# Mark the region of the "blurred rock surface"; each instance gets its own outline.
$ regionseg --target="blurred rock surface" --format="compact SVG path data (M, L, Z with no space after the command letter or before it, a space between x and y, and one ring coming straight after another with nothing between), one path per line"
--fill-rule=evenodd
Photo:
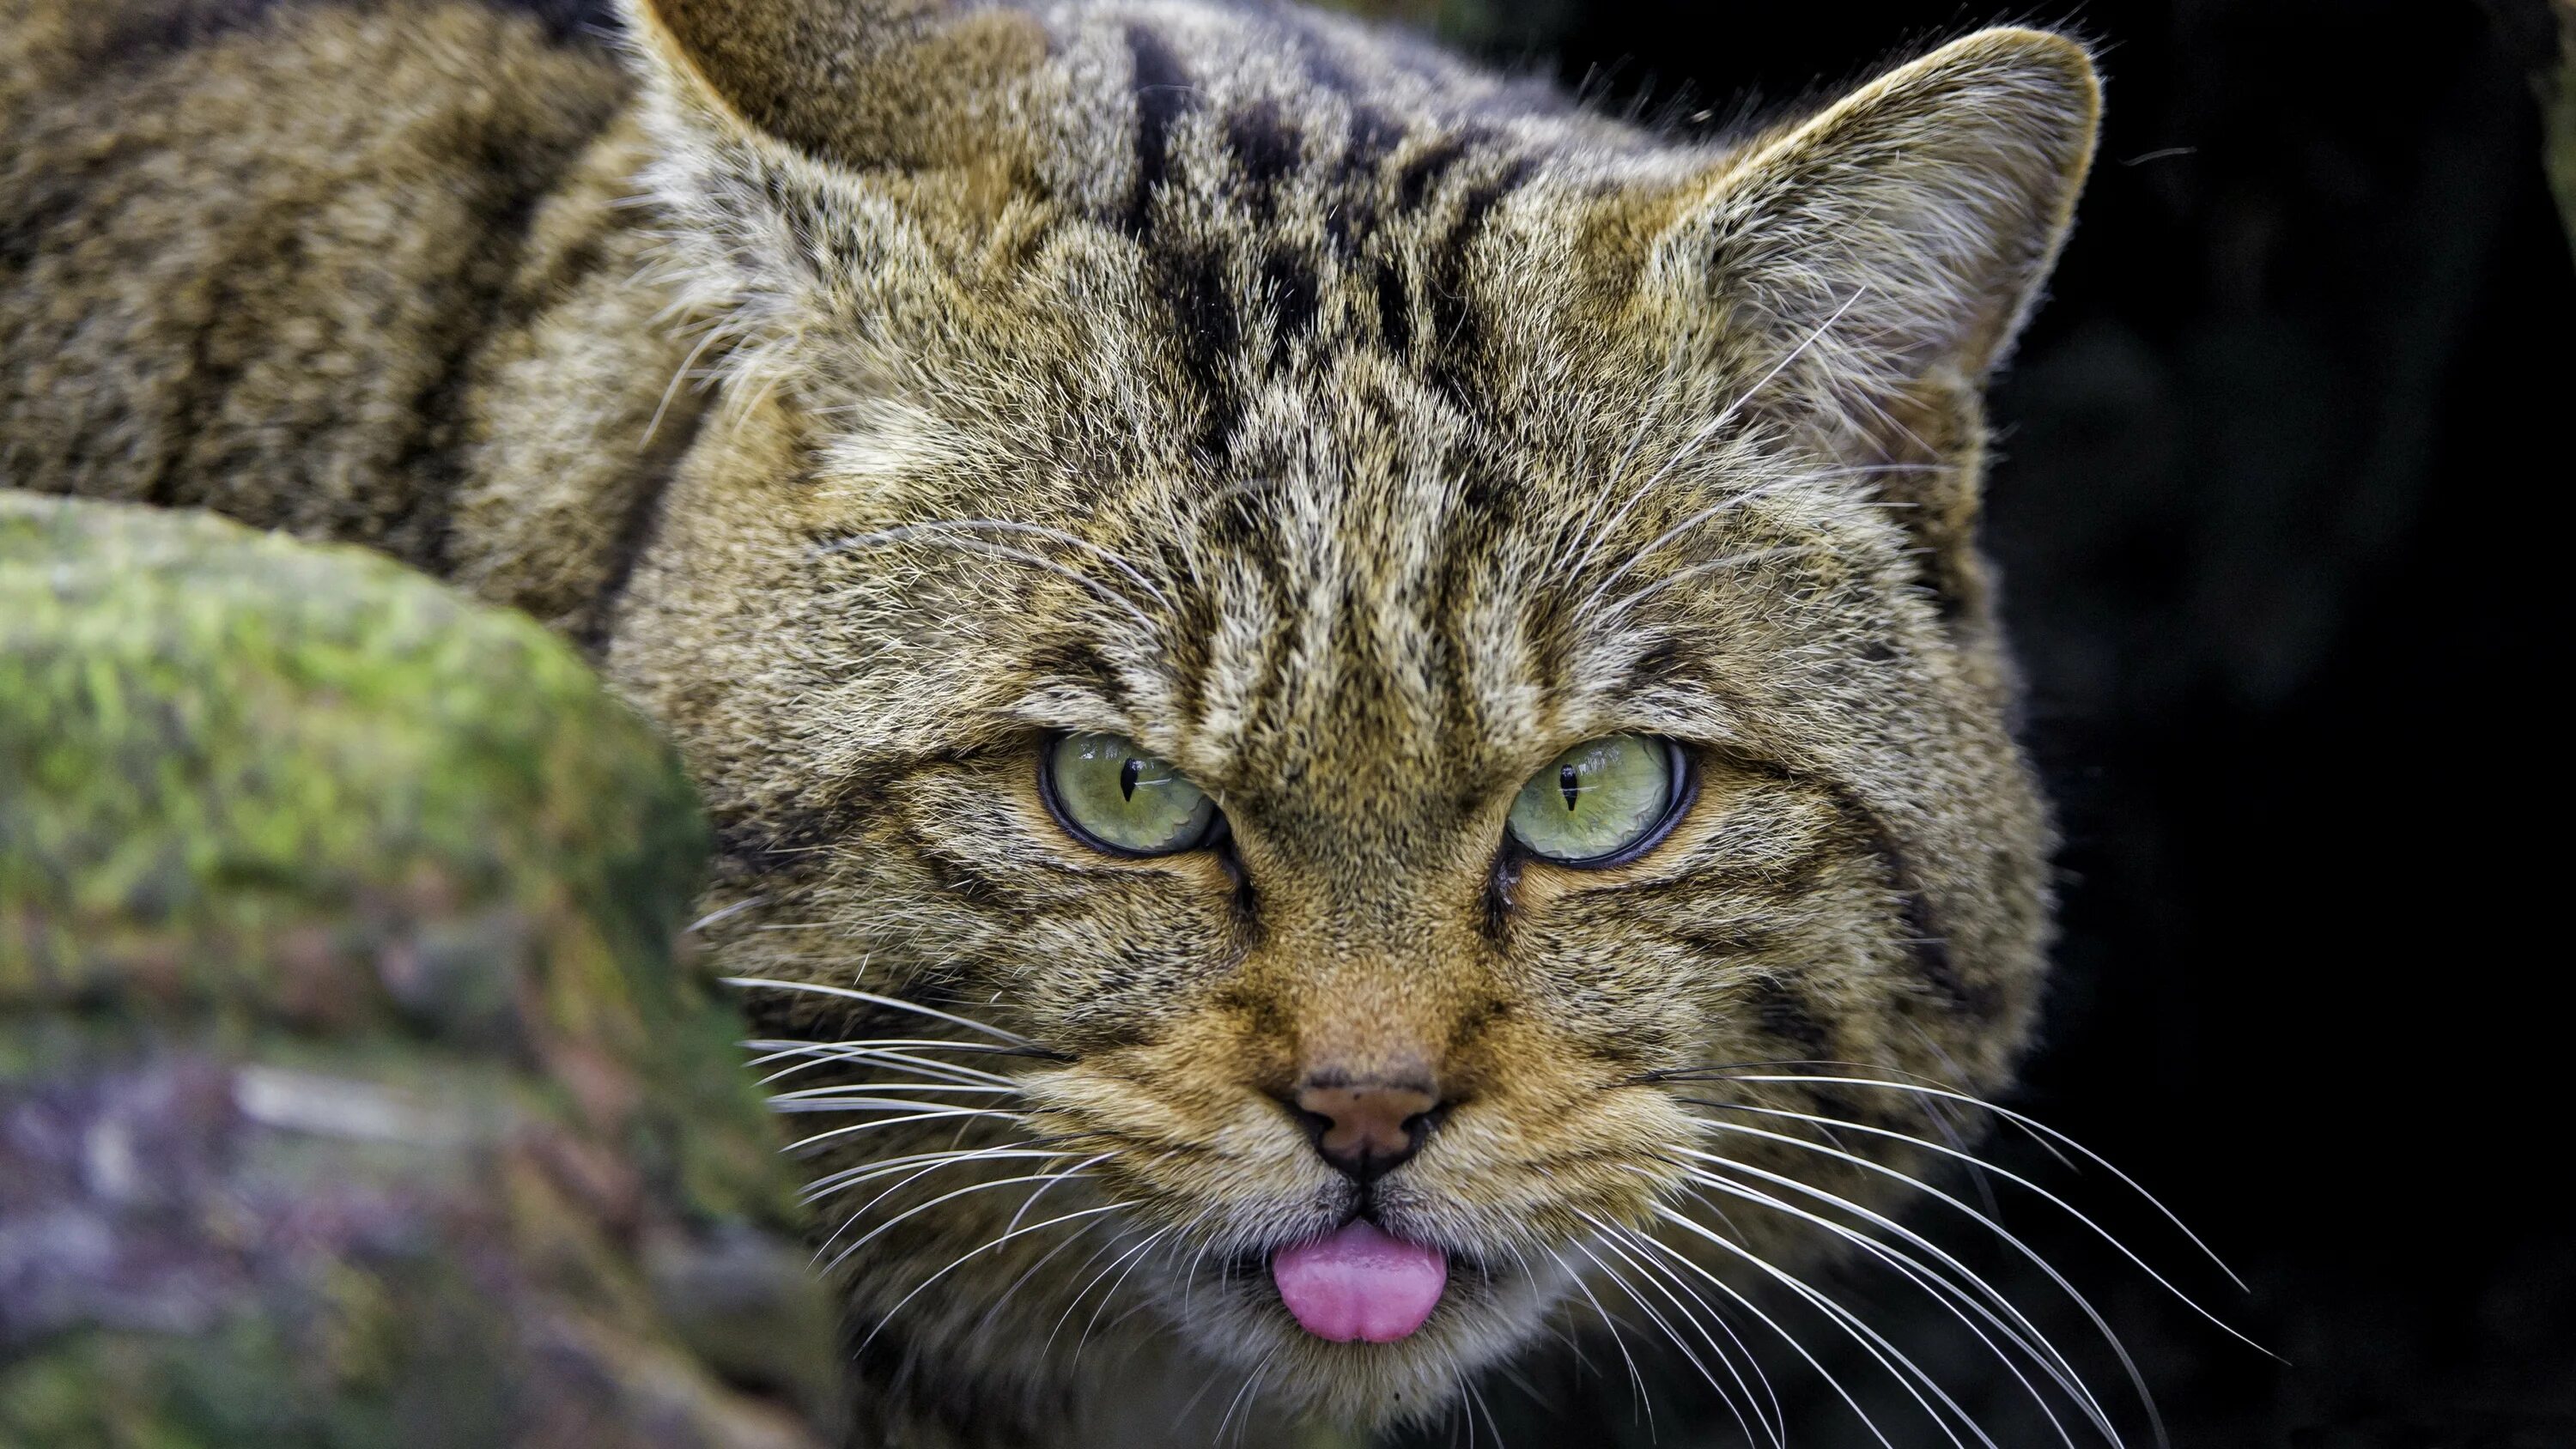
M38 1446L606 1446L804 1449L831 1442L833 1327L793 1237L793 1199L734 1042L740 1031L678 934L708 847L693 795L662 744L545 631L359 551L301 545L213 519L0 494L0 1444Z

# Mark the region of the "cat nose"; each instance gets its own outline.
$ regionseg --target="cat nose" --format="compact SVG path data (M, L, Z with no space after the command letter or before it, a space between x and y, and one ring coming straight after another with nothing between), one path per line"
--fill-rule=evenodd
M1295 1092L1292 1105L1308 1130L1319 1156L1362 1185L1383 1175L1416 1155L1434 1123L1434 1114L1442 1103L1427 1081L1310 1081Z

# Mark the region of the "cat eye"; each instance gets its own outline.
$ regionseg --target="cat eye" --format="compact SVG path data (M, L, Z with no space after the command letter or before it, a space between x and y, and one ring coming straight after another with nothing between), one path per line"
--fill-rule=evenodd
M1632 734L1596 738L1569 748L1528 780L1510 808L1506 827L1514 840L1531 854L1555 863L1584 868L1622 864L1662 837L1676 815L1687 773L1680 749L1668 740Z
M1166 761L1142 751L1133 741L1115 734L1076 732L1059 737L1044 752L1041 776L1044 795L1062 825L1082 842L1114 855L1157 856L1195 849L1210 842L1220 821L1214 800Z

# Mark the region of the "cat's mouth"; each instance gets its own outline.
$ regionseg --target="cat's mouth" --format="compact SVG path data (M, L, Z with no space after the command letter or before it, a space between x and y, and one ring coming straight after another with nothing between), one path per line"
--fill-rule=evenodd
M1283 1305L1306 1333L1331 1342L1391 1343L1410 1336L1426 1322L1442 1299L1449 1279L1449 1255L1442 1247L1397 1238L1360 1216L1331 1234L1281 1248L1270 1255L1269 1269Z
M1470 1314L1495 1296L1499 1278L1511 1276L1481 1254L1452 1244L1437 1243L1380 1222L1375 1214L1356 1212L1335 1229L1262 1249L1240 1251L1214 1260L1218 1277L1282 1309L1307 1339L1333 1344L1386 1345L1419 1336L1443 1307Z
M1390 1423L1434 1410L1459 1377L1518 1350L1535 1334L1569 1283L1544 1269L1552 1261L1542 1249L1535 1265L1515 1251L1492 1257L1476 1237L1423 1221L1415 1211L1335 1215L1267 1245L1205 1255L1185 1254L1172 1277L1157 1284L1157 1295L1187 1339L1210 1358L1237 1366L1288 1407L1358 1422Z

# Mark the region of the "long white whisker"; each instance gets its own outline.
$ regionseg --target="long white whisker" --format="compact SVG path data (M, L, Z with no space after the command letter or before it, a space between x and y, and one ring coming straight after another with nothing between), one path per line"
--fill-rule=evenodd
M694 934L743 912L767 903L767 896L754 894L701 916L684 927L680 934L685 935Z
M1597 624L1606 625L1663 591L1707 574L1814 550L1812 545L1793 545L1764 549L1688 566L1631 592L1618 600L1596 620Z
M1180 1425L1187 1420L1212 1388L1227 1366L1220 1362L1213 1365L1207 1374L1203 1376L1200 1384L1182 1404L1174 1414L1166 1435L1168 1441L1177 1443Z
M1130 1277L1146 1260L1144 1253L1171 1228L1167 1228L1146 1237L1135 1250L1118 1260L1127 1264L1111 1282L1077 1340L1072 1360L1078 1364L1090 1338L1100 1325L1100 1320Z
M831 996L913 1013L947 1022L999 1039L1016 1047L1050 1056L1058 1055L1026 1037L991 1025L919 1004L860 990L817 983L753 977L724 977L721 983L739 988L784 990Z
M884 1233L913 1217L961 1197L1014 1185L1055 1180L1063 1175L1058 1173L1038 1173L977 1183L952 1190L893 1216L854 1240L822 1268L826 1275L853 1253Z
M949 1083L936 1081L899 1081L820 1085L771 1094L767 1099L774 1107L780 1103L809 1101L851 1092L892 1092L963 1093L985 1095L1018 1095L1015 1087Z
M1125 612L1150 636L1161 638L1163 630L1137 606L1133 599L1097 579L1040 555L971 537L931 533L907 533L901 528L854 536L819 547L818 552L837 552L901 541L907 537L917 537L957 551L1020 563L1066 580Z
M1638 486L1595 534L1569 574L1579 575L1590 563L1600 544L1676 465L1694 455L1706 441L1736 417L1775 378L1820 340L1866 292L1866 287L1857 291L1740 395L1693 434L1654 473Z
M1111 1158L1115 1153L1115 1149L1091 1156L1069 1167L1032 1193L1006 1225L1006 1231L1017 1228L1036 1201L1060 1182L1072 1180L1089 1168Z
M1020 1084L1008 1075L916 1055L901 1047L918 1047L926 1044L888 1039L889 1045L854 1042L820 1042L786 1043L756 1040L743 1043L744 1049L762 1053L747 1063L754 1071L785 1060L796 1064L766 1076L763 1081L774 1081L796 1072L835 1063L885 1066L951 1081L978 1082L1015 1088ZM985 1051L979 1043L968 1049ZM1008 1049L994 1049L994 1054L1004 1054Z
M2034 1325L2024 1335L1962 1288L1907 1253L1781 1199L1709 1174L1693 1173L1693 1180L1824 1229L1868 1253L1920 1288L1984 1343L2031 1395L2068 1449L2073 1449L2073 1441L2044 1396L2007 1353L1968 1316L1971 1311L2003 1334L2013 1347L2030 1356L2077 1405L2115 1447L2122 1442L2118 1432L2069 1365ZM1983 1281L1963 1269L1954 1269L1983 1290ZM2003 1310L2027 1325L2007 1302ZM1936 1248L1925 1247L1937 1258L1947 1258Z
M1710 1074L1724 1080L1789 1084L1812 1083L1859 1086L1917 1093L1988 1111L2042 1137L2056 1141L2113 1175L2166 1219L2241 1290L2251 1291L2243 1281L2183 1220L2130 1175L2072 1137L2029 1116L1970 1095L1941 1087L1911 1084L1878 1079L1807 1075L1742 1075ZM2269 1351L2247 1339L2243 1340L2269 1355Z
M1895 1449L1894 1445L1853 1395L1794 1334L1732 1286L1672 1246L1649 1234L1631 1233L1632 1240L1665 1254L1709 1282L1764 1324L1805 1361L1855 1414L1883 1449ZM1750 1258L1750 1253L1685 1216L1659 1204L1654 1212L1733 1252ZM1598 1227L1608 1226L1586 1215Z
M1620 1289L1667 1339L1688 1358L1692 1365L1730 1407L1734 1407L1724 1388L1691 1349L1685 1336L1613 1266L1604 1260L1579 1239L1569 1244L1590 1261L1612 1285Z
M1231 1400L1211 1436L1212 1445L1222 1441L1235 1413L1242 1407L1247 1396L1253 1393L1280 1351L1274 1348L1260 1360L1252 1374L1248 1375Z
M1041 1349L1041 1355L1050 1347L1085 1297L1111 1273L1143 1252L1155 1241L1173 1230L1169 1225L1130 1245L1084 1284L1068 1302ZM1097 1325L1099 1314L1115 1296L1116 1289L1114 1285L1087 1323L1083 1336L1078 1340L1075 1359L1078 1363L1080 1348L1087 1340L1091 1328Z
M948 1107L897 1117L875 1119L813 1134L786 1145L780 1150L784 1153L797 1153L839 1138L919 1122L958 1119L970 1123L976 1119L989 1119L1017 1124L1022 1120L1014 1114L959 1107Z
M1957 1122L1959 1110L1955 1104L1927 1100L1923 1105L1935 1128L1952 1148L1965 1152L1968 1144ZM1951 1080L1966 1080L1970 1075L1920 1024L1908 1021L1907 1026L1916 1040L1948 1069ZM1986 1173L1986 1164L1971 1158L1966 1165L1979 1197L1992 1216L2000 1217L2002 1209Z
M1712 1340L1710 1344L1746 1393L1746 1402L1754 1407L1755 1418L1763 1423L1775 1446L1783 1445L1788 1431L1785 1411L1757 1356L1716 1305L1710 1303L1688 1282L1656 1259L1632 1256L1620 1247L1623 1256L1690 1297L1707 1315L1707 1320L1724 1332L1735 1353L1730 1355ZM1758 1404L1754 1403L1752 1388L1734 1366L1737 1356L1752 1373L1770 1407L1769 1419L1763 1419ZM1615 1237L1602 1239L1607 1244L1616 1244L1636 1236L1633 1232L1625 1232ZM1701 1329L1703 1338L1709 1337L1704 1325Z
M1856 1314L1836 1300L1737 1243L1708 1231L1684 1215L1658 1204L1657 1215L1691 1228L1766 1274L1815 1307L1882 1366L1921 1408L1957 1449L1965 1447L1947 1419L1922 1394L1926 1389L1987 1449L2000 1449L1978 1424L1955 1403L1941 1385Z
M981 1316L968 1337L978 1337L997 1320L1001 1310L1018 1291L1059 1255L1075 1246L1105 1219L1093 1219L1040 1257L997 1297Z
M827 550L846 546L869 546L878 541L895 541L920 533L947 531L987 530L1035 536L1081 548L1108 563L1146 591L1166 611L1175 608L1171 599L1124 556L1093 541L1065 531L1019 521L982 518L918 520L826 545Z
M1072 1221L1093 1217L1126 1208L1129 1204L1120 1202L1105 1204L1077 1211L1021 1228L992 1239L954 1260L911 1290L881 1317L876 1325L857 1347L856 1352L863 1352L873 1340L909 1302L949 1273L974 1257L998 1247L1014 1238ZM1001 1186L1007 1183L993 1183L982 1186Z
M2074 1449L2074 1440L2040 1388L2025 1374L2007 1350L1945 1298L1961 1291L1919 1264L1906 1261L1902 1253L1881 1257L1893 1270L1940 1303L1992 1352L2032 1399L2067 1449ZM1970 1307L2000 1332L2005 1332L1992 1313L1970 1302ZM2110 1442L2116 1447L2122 1442L2115 1431L2109 1431ZM2029 1353L2028 1347L2014 1340L2013 1346ZM2051 1378L2062 1386L2064 1381L2052 1373ZM2042 1360L2043 1371L2048 1371L2048 1365ZM2103 1427L2097 1419L2095 1428Z
M1752 1423L1736 1399L1689 1346L1683 1335L1673 1330L1660 1314L1638 1296L1635 1287L1578 1241L1576 1248L1602 1267L1606 1276L1630 1296L1674 1343L1715 1392L1742 1429L1748 1442L1754 1438ZM1645 1280L1670 1302L1678 1315L1695 1330L1720 1361L1750 1404L1751 1390L1703 1322L1675 1296L1656 1273L1651 1272L1614 1237L1599 1236L1600 1244L1639 1269ZM1776 1447L1781 1437L1766 1420L1763 1427ZM1759 1406L1754 1406L1754 1418L1759 1418Z
M1688 1156L1780 1186L1851 1213L1931 1255L2008 1316L2028 1338L2005 1328L2087 1412L2106 1435L2116 1443L2119 1437L2099 1403L2081 1381L2071 1362L1998 1290L1930 1240L1887 1217L1822 1188L1720 1155L1684 1148ZM2083 1310L2120 1359L2161 1438L2161 1425L2149 1390L2110 1325L2055 1267L2007 1230L1955 1196L1882 1164L1792 1137L1724 1123L1706 1123L1712 1129L1759 1137L1821 1153L1906 1183L1970 1217L2031 1261ZM1885 1246L1830 1220L1813 1219L1830 1230L1878 1249ZM1793 1205L1773 1201L1769 1204L1785 1212L1809 1216Z
M971 1150L952 1149L844 1170L809 1186L801 1199L809 1205L884 1177L902 1173L902 1179L883 1189L847 1215L815 1250L814 1258L820 1262L842 1235L857 1225L886 1198L935 1171L975 1162L1034 1157L1053 1162L1071 1154L1061 1151L1044 1151L1021 1145Z
M1626 1347L1616 1321L1583 1281L1581 1275L1553 1247L1547 1250L1601 1318L1628 1369L1635 1405L1642 1410L1651 1439L1653 1435L1653 1407L1641 1372Z
M936 1038L868 1037L834 1041L795 1039L749 1039L737 1043L741 1048L786 1056L805 1050L878 1051L919 1051L932 1050L1004 1057L1027 1056L1033 1053L1014 1046ZM973 1070L959 1065L954 1070Z
M942 1150L864 1163L813 1179L804 1189L803 1200L814 1203L836 1192L925 1163L940 1163L1013 1158L1039 1158L1060 1159L1071 1154L1061 1149L1045 1149L1022 1143L988 1148Z
M791 1094L776 1095L767 1099L771 1110L780 1114L847 1113L867 1111L931 1111L943 1116L961 1114L1015 1121L1021 1120L1018 1114L994 1111L957 1104L925 1102L903 1097L858 1095L831 1095L835 1088L810 1089L815 1095Z
M1747 1104L1690 1098L1692 1105L1792 1119L1902 1141L1987 1171L2035 1194L2075 1219L2195 1312L2241 1340L2252 1343L2150 1265L2126 1243L2054 1192L2019 1174L1964 1151L1903 1132L1851 1121ZM1794 1145L1846 1158L1892 1174L1917 1187L1949 1200L1946 1195L1914 1178L1841 1151L1782 1134L1774 1134ZM2000 1234L2001 1228L1989 1216L1974 1214ZM1751 1132L1755 1129L1736 1127L1736 1131Z
M1051 1345L1072 1312L1096 1285L1126 1257L1126 1251L1120 1251L1120 1256L1084 1282L1078 1290L1066 1300L1067 1305L1040 1351L1041 1357ZM1096 1247L1092 1254L1076 1267L1068 1277L1081 1275L1104 1255L1122 1249L1121 1241L1113 1234L1109 1239ZM1157 1238L1170 1229L1166 1228L1148 1236Z
M924 1080L959 1085L982 1085L1013 1092L1020 1091L1019 1084L1007 1076L947 1066L946 1064L896 1053L865 1051L816 1050L770 1053L753 1059L746 1065L755 1070L786 1060L793 1063L760 1077L759 1085L772 1085L794 1075L827 1066L860 1066L909 1072Z

